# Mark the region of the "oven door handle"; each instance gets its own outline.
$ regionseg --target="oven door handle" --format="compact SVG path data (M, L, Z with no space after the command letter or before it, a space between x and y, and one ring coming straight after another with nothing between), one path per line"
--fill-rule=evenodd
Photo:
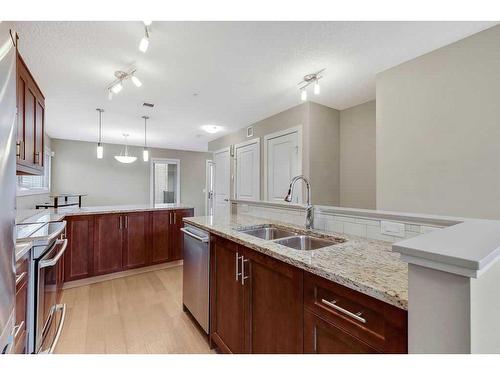
M54 315L57 311L61 311L61 318L58 325L57 330L51 345L50 348L44 351L39 351L38 354L53 354L54 351L56 347L60 337L64 323L66 314L66 304L59 304L54 306Z
M59 250L59 251L55 257L45 260L41 260L39 263L39 268L41 269L47 267L53 266L57 263L64 253L67 247L68 242L68 238L63 240L58 240L56 241L56 245L63 244L61 250Z

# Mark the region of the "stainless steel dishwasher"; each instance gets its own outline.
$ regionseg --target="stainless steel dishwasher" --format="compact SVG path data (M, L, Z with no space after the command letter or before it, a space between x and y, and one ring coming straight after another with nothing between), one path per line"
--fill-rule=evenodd
M190 225L186 225L181 230L184 234L183 287L183 302L184 308L188 310L207 334L209 333L209 238L209 233Z

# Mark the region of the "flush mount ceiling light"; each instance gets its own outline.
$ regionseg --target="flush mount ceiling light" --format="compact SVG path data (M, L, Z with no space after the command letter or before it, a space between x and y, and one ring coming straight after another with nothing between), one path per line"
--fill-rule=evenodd
M102 143L102 124L101 120L102 112L104 112L104 110L100 108L95 109L97 110L99 114L98 116L99 120L98 131L98 142L96 151L97 155L97 159L102 159L103 157L103 147L101 141Z
M145 33L144 37L142 38L139 44L139 50L145 54L149 46L150 26L152 22L153 21L143 21L144 25Z
M319 80L324 77L321 75L324 71L326 69L322 69L314 73L308 74L304 76L302 81L298 83L299 88L301 95L301 100L306 102L307 98L307 87L311 85L313 85L313 91L315 95L319 95L320 93L320 89Z
M222 127L217 125L204 125L200 127L202 128L201 129L208 133L213 134L214 134L222 130Z
M130 135L124 133L123 135L125 139L125 143L124 147L121 152L120 155L115 155L114 158L121 163L128 164L132 163L136 161L137 157L128 155L128 144L127 137Z
M137 69L132 69L128 72L122 71L115 71L114 75L115 75L116 79L107 87L108 93L108 100L112 100L114 94L117 94L122 91L124 81L129 79L133 82L136 87L141 87L142 83L136 75Z

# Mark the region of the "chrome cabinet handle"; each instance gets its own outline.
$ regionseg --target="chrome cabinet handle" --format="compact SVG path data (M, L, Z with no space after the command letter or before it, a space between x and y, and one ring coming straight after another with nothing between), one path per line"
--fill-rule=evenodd
M172 214L173 213L169 212L169 224L172 224Z
M122 217L120 214L119 219L119 228L121 231L122 227Z
M27 272L22 272L21 274L17 276L15 280L15 284L16 286L27 276Z
M125 222L125 228L128 228L128 216L124 216Z
M239 260L244 257L240 257L238 252L236 252L235 257L235 281L238 282L239 280L239 276L242 274L239 271Z
M16 157L19 158L20 158L21 154L20 156L21 141L17 141L16 144Z
M39 262L39 267L42 268L48 267L50 266L54 266L62 256L64 253L66 249L68 242L67 238L63 240L58 240L57 239L56 244L63 244L62 248L61 249L54 258L49 259L47 260L43 260Z
M244 279L245 280L249 278L249 276L245 276L245 262L248 262L248 259L244 259L243 255L241 258L241 284L244 285L245 285Z
M25 324L25 321L22 321L21 323L15 326L14 327L14 331L13 336L15 340L23 328Z
M174 221L174 224L176 224L176 213L174 213L176 212L172 213Z
M323 299L322 298L321 302L326 305L350 317L363 323L366 323L366 318L365 320L362 316L361 318L362 312L354 313L353 313L337 305L336 304L337 300L330 301Z

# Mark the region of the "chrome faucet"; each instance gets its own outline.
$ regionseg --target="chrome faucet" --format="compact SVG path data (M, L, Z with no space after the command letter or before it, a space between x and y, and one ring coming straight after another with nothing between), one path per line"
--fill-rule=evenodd
M298 180L303 180L306 185L307 191L306 219L306 229L312 229L314 220L313 207L311 204L311 197L310 184L307 178L306 179L303 175L299 175L294 177L291 181L287 195L284 199L287 203L292 201L293 191L295 185Z

